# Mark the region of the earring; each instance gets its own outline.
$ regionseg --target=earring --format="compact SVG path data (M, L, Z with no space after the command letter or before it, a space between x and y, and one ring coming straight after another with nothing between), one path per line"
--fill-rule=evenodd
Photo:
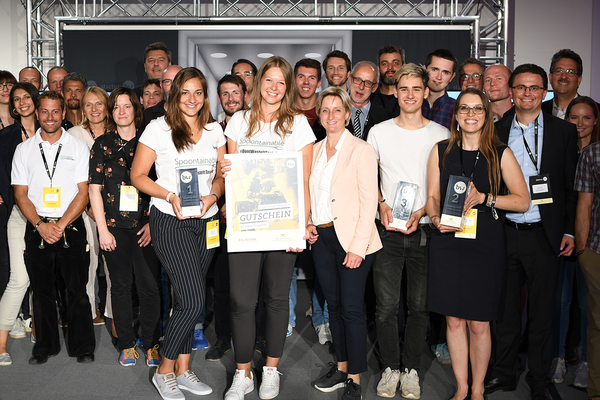
M458 123L456 129L459 133L460 129L460 125Z

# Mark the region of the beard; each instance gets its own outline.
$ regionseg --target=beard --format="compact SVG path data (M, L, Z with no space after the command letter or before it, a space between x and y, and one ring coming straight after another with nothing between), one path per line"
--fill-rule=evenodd
M76 110L80 109L80 104L81 104L80 100L72 99L71 99L67 101L67 108L68 108L72 110Z
M384 85L392 86L396 83L393 76L393 74L391 78L386 77L388 76L384 74L385 75L381 75L381 83Z

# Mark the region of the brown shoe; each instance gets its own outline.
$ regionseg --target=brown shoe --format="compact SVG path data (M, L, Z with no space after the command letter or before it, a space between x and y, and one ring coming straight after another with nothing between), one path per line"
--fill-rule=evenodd
M61 328L67 328L68 326L67 319L67 315L65 314L60 316L58 323Z
M96 309L96 316L93 320L93 324L96 325L104 325L105 323L105 319L103 315L101 314L99 309L97 307Z

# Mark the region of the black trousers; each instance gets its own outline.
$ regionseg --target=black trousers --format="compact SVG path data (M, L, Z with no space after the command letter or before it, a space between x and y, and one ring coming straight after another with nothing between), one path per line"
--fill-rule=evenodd
M95 340L89 300L86 290L90 254L87 246L86 235L83 219L79 217L71 224L71 228L65 229L65 235L69 247L65 248L63 239L53 244L44 243L44 248L40 249L41 238L31 223L27 222L25 237L27 256L30 260L26 264L33 291L33 307L35 318L36 337L37 341L33 348L33 355L52 355L60 352L58 322L54 285L59 272L62 276L66 285L68 330L66 340L66 345L69 356L73 357L87 353L93 353L95 346Z
M124 229L109 227L109 231L115 238L117 244L114 251L105 251L104 255L111 278L111 293L113 317L118 338L118 350L120 351L135 346L136 337L132 324L134 318L132 310L132 287L135 278L135 287L139 299L140 311L140 323L144 349L148 350L158 343L159 335L160 306L159 279L160 264L151 244L143 248L137 243L141 236L137 235L141 227L130 229Z
M6 203L2 203L0 206L0 297L2 296L8 283L10 274L9 255L8 251L7 228L8 219L9 219L8 207Z
M552 349L553 306L555 300L560 258L556 255L542 227L532 230L519 230L505 225L505 236L507 252L507 269L504 280L500 303L499 318L497 322L495 360L491 377L506 380L514 380L520 368L518 353L521 331L521 286L527 281L528 297L528 322L529 330L528 363L529 371L525 378L532 391L547 386L550 382L548 375L551 369Z

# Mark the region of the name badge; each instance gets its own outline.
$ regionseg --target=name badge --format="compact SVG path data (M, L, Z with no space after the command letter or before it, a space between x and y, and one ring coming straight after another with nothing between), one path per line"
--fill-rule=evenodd
M217 219L213 221L208 221L206 229L207 235L206 241L207 245L207 249L215 248L220 246L219 235L219 220Z
M138 210L139 197L138 190L134 186L126 185L122 185L120 188L120 196L119 211L137 212Z
M455 233L455 238L476 239L477 223L478 210L473 208L474 209L470 209L466 216L463 216L463 231Z
M43 212L53 212L60 211L61 205L61 192L60 187L43 187Z
M540 175L532 176L529 179L531 202L534 205L546 204L553 203L549 174L544 174Z

